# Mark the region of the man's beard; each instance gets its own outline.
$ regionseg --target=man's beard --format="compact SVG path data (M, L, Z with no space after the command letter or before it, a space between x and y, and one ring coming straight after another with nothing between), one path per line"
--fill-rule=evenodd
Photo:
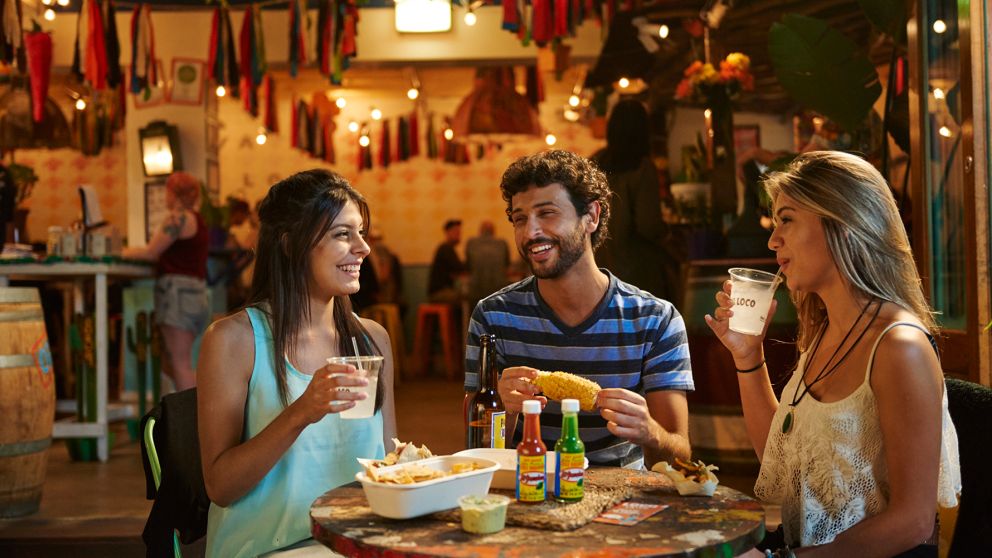
M528 242L520 251L523 258L528 264L533 275L540 279L557 279L566 273L585 253L585 232L580 222L571 234L555 240L547 237L542 237ZM557 248L558 256L551 267L538 267L532 262L530 250L533 246L542 243L549 243Z

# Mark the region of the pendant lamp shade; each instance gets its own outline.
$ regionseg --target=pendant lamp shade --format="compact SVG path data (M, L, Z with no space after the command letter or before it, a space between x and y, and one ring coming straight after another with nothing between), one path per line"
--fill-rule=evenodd
M473 89L460 104L455 113L452 123L455 141L506 141L541 135L541 128L537 112L530 104L525 96L518 93L515 88L513 67L488 67L478 69Z
M19 86L13 86L0 96L0 150L43 148L58 148L70 146L70 129L65 117L56 103L45 95L42 122L35 122L33 118L33 100L28 90Z

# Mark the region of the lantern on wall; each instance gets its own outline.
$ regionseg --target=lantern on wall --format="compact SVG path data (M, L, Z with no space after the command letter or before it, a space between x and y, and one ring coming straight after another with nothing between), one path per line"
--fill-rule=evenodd
M181 154L178 130L176 126L168 124L163 121L154 121L139 130L139 142L143 166L145 175L150 177L165 176L182 169Z

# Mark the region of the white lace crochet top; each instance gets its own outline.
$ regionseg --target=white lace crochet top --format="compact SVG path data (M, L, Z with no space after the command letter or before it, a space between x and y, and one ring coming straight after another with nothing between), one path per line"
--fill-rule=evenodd
M869 380L876 349L882 337L893 327L900 325L922 328L910 322L896 322L887 327L874 343L863 383L847 399L823 404L808 393L795 408L790 433L782 433L782 423L790 408L787 402L780 403L772 422L754 492L762 501L782 505L782 522L786 543L805 546L829 543L839 534L867 517L880 513L887 505L889 490L882 434L874 397ZM961 487L957 434L948 412L947 392L945 387L942 402L942 427L941 456L938 486L938 503L945 507L955 507ZM802 379L807 356L805 352L800 358L796 371L784 389L783 394L792 394Z

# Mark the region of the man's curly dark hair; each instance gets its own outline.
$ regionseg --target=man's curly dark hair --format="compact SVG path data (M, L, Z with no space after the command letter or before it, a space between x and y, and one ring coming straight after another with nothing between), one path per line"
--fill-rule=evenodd
M610 200L611 192L605 174L590 161L569 151L559 150L550 150L523 157L511 164L503 174L500 186L502 197L507 204L506 213L509 218L512 213L512 197L516 194L523 192L533 186L542 187L557 183L562 185L567 191L577 214L581 216L587 213L592 202L599 202L601 208L598 228L591 235L592 249L596 248L607 238L610 213Z

